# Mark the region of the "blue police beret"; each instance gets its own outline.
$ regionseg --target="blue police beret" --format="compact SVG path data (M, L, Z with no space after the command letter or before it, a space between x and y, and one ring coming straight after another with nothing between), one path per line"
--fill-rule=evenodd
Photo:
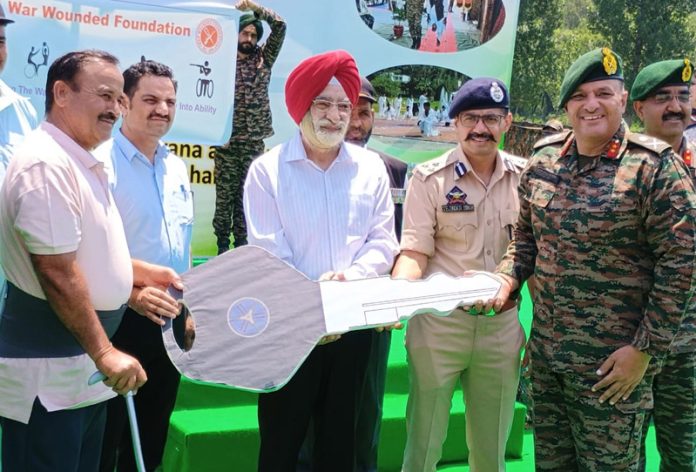
M452 119L456 118L461 111L470 110L492 108L500 108L509 109L509 96L508 91L503 82L495 78L487 77L482 77L469 80L463 84L457 92L451 103L448 116Z

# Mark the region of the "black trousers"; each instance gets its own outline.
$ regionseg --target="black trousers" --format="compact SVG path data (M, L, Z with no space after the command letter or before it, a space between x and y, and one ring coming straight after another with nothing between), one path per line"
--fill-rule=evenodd
M344 334L338 341L315 348L288 384L276 392L261 394L258 401L259 430L261 439L258 471L263 472L295 472L298 460L298 454L311 420L313 420L314 436L312 470L316 472L353 472L355 464L356 426L356 413L361 398L372 337L371 329Z
M116 348L136 357L145 369L148 380L134 397L144 461L147 471L155 470L161 463L169 425L169 419L174 406L180 379L180 375L171 362L167 354L162 340L161 327L131 309L127 309L119 328L111 340ZM135 462L125 400L120 396L107 402L107 415L100 467L101 472L113 472L116 465L119 472L136 471Z
M49 472L58 471L81 472L93 472L98 465L104 427L105 413L104 402L78 409L47 412L37 397L34 402L29 422L25 424L5 418L0 417L0 424L2 428L2 462L1 467L3 472Z

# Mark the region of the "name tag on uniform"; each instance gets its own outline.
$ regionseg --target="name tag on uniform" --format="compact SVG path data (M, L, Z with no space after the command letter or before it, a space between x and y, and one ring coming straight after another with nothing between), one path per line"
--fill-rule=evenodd
M560 182L560 177L557 175L543 168L539 167L535 167L532 171L532 176L539 178L541 180L551 183L555 185Z
M392 200L395 205L404 203L406 192L406 190L402 188L390 188Z

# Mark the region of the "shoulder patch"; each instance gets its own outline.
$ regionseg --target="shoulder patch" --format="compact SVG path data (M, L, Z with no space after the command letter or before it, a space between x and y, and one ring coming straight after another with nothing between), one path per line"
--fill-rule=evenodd
M661 154L667 150L671 150L671 146L663 141L653 137L646 135L638 133L627 133L626 138L628 142L646 149L656 153Z
M533 146L534 150L553 144L559 144L565 142L570 134L572 133L572 130L567 130L565 131L547 136L537 141Z
M445 153L444 155L438 157L417 165L413 171L413 175L423 181L427 180L427 177L433 174L446 167L450 164L448 161L449 153Z
M508 153L504 151L500 151L502 159L505 164L506 168L512 172L519 173L526 167L528 160L519 156Z

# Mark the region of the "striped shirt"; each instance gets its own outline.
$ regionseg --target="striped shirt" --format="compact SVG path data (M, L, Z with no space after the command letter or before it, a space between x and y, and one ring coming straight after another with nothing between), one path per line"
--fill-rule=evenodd
M249 170L244 189L244 205L249 243L263 247L293 266L312 280L316 280L327 271L342 271L349 280L388 274L398 251L398 246L394 232L394 207L391 199L389 181L383 162L372 152L348 143L342 144L338 156L328 169L323 170L307 158L299 131L291 140L274 148L254 161Z

